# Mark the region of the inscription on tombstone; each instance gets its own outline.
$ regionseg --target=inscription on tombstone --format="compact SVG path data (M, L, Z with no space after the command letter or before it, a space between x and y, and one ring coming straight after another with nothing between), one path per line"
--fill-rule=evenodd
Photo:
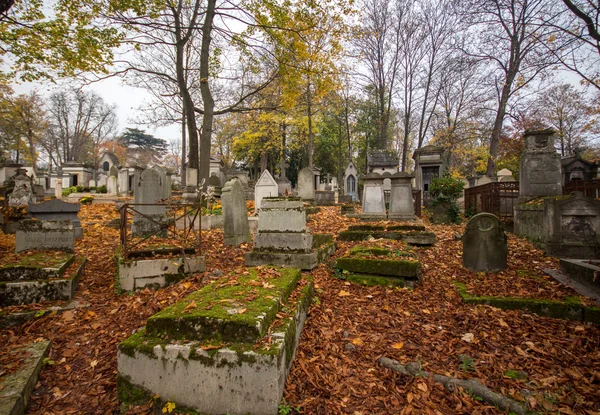
M74 252L74 231L72 222L69 220L54 220L44 221L27 219L20 221L16 234L16 253L26 250L60 250L68 252Z
M506 269L507 265L507 256L508 252L507 241L502 222L494 215L487 213L481 213L472 217L467 224L462 238L463 246L463 264L468 270L479 272L492 272Z
M531 197L561 195L562 193L562 178L560 157L554 147L554 130L550 129L544 130L529 130L524 133L525 144L525 148L522 154L519 173L520 179L519 192L519 196L523 198Z

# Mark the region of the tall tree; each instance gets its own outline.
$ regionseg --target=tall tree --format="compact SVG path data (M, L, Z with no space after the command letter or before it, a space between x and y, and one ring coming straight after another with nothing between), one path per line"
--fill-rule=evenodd
M497 95L497 103L493 127L491 131L489 155L486 174L489 178L494 176L497 161L499 141L509 100L514 94L526 86L553 62L541 46L539 40L548 32L547 28L538 24L541 12L549 4L547 0L483 0L460 3L468 26L477 30L476 36L472 36L468 45L464 49L466 53L473 57L487 61L490 65Z

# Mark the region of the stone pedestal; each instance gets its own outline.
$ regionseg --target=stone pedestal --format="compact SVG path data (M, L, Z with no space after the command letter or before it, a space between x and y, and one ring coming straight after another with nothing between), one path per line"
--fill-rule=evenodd
M541 196L553 196L562 194L562 178L560 157L554 146L554 130L550 129L544 130L529 130L524 133L525 147L520 161L519 180L519 196L522 201Z
M55 196L57 199L61 199L62 197L62 179L58 179L56 180L55 189Z
M415 221L414 205L412 197L412 188L411 181L414 176L404 172L398 172L391 176L391 189L389 211L389 219L397 221Z
M362 214L360 215L361 219L370 220L384 220L387 218L386 211L383 184L384 177L376 173L369 173L362 178L364 185L362 201Z
M198 170L194 168L187 168L185 172L186 176L186 182L187 184L184 190L183 198L188 201L195 201L198 197L197 188L198 178Z

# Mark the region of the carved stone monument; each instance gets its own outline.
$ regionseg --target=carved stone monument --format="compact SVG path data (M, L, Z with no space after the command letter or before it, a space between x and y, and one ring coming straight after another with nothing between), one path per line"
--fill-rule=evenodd
M360 216L362 220L386 220L386 210L383 185L384 176L376 173L370 173L362 177L364 185L362 200L362 212Z
M412 189L411 180L415 176L404 172L397 172L391 176L391 190L389 210L389 219L399 221L414 221L415 219L414 205L412 195Z
M550 129L543 130L527 130L524 135L525 147L520 161L519 180L519 196L521 200L533 198L541 196L553 196L562 194L562 186L561 159L554 146L554 130Z
M74 252L74 231L72 222L69 220L61 220L45 221L26 219L19 222L19 227L16 233L16 253L26 250L60 250L68 252Z
M242 185L238 179L235 177L226 183L222 190L221 198L223 214L224 236L224 245L238 245L242 243L251 242L251 237L248 220L247 211L245 200L245 193Z
M264 197L277 197L279 192L278 184L272 176L268 170L264 170L260 177L255 186L255 210L259 210L261 206L261 202Z
M143 206L143 204L152 204L159 203L163 197L165 183L164 179L156 169L146 169L141 174L134 184L134 204L140 204L142 205L133 207L139 213L134 213L132 232L133 236L145 236L156 232L160 230L165 219L166 210L166 206L162 205L154 206Z
M304 167L298 174L298 184L297 182L298 195L302 200L306 200L313 201L315 196L315 189L314 182L315 178L314 173L309 167Z
M32 189L33 181L31 177L27 176L25 169L20 168L16 170L16 174L9 179L6 194L8 206L15 207L19 207L28 206L33 200L33 191Z

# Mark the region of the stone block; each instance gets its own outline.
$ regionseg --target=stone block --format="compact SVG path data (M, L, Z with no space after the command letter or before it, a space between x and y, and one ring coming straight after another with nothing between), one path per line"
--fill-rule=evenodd
M282 232L278 233L274 232L262 232L257 235L254 242L254 249L260 250L283 251L310 252L312 248L312 234L304 233L294 233Z
M163 287L184 278L188 275L193 273L204 272L206 269L206 264L203 256L187 256L183 258L144 259L136 260L124 260L120 259L118 262L118 277L120 289L127 291L132 291L146 287Z
M314 198L315 204L318 206L331 206L335 205L335 192L333 191L324 190L322 191L315 191Z
M502 222L494 215L487 213L481 213L472 217L467 224L462 238L463 246L463 264L468 270L479 272L490 272L503 270L507 268L507 258L508 252L507 241Z
M69 220L50 220L44 221L27 219L19 222L19 226L16 233L16 253L26 250L59 250L69 252L74 252L74 243L75 237L73 223Z
M263 207L259 215L258 232L300 232L298 233L306 232L306 214L303 208L269 208L265 207L263 202Z
M386 259L355 258L351 257L338 258L337 267L341 269L360 274L368 274L398 277L405 277L418 278L420 274L420 264L418 261Z
M224 241L225 245L233 245L233 246L252 241L248 222L248 218L244 192L242 185L238 179L235 177L226 183L222 190L222 195L221 199L223 207L224 229Z
M79 203L69 203L56 199L29 205L28 210L29 214L33 219L42 220L72 220L76 239L83 238L83 230L78 215L80 208Z

